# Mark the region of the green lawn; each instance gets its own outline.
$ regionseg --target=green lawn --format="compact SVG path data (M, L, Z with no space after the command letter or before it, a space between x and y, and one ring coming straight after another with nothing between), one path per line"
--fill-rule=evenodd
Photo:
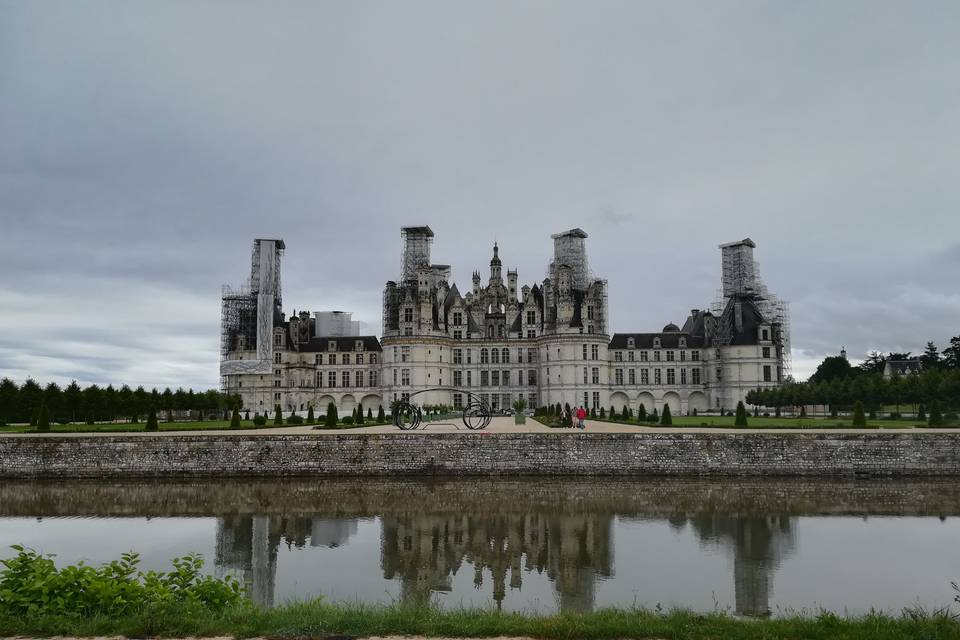
M136 432L145 430L145 422L140 423L106 423L90 424L80 423L64 425L56 424L51 424L50 433L95 432ZM169 423L159 421L159 431L229 430L230 426L229 421L211 421L177 422ZM11 426L0 427L0 433L37 433L37 428L24 425L15 425ZM241 429L245 430L275 427L269 419L267 424L261 427L255 426L252 421L241 421ZM285 425L283 427L303 425Z
M804 418L782 417L758 417L748 416L748 428L822 429L852 429L852 418L846 417L831 418L810 417ZM672 416L672 427L707 427L730 428L735 427L735 418L724 416ZM915 419L895 420L875 419L866 421L869 428L888 429L897 429L921 427L928 426L923 422ZM597 420L606 422L644 426L660 426L649 422L640 423L633 421L625 423L621 420Z

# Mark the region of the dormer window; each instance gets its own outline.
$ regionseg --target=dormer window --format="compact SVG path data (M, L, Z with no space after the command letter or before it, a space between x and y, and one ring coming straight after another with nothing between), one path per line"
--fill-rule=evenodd
M627 339L627 346L630 350L631 349L635 348L635 338L631 337Z
M355 351L363 351L364 349L364 344L362 340L358 340L356 341L355 342Z
M761 339L765 341L769 340L769 329L765 328L761 330Z
M684 337L680 337L679 340L679 347L682 348L686 348L687 344L686 338Z
M661 346L661 339L658 337L654 337L653 342L654 349L655 348L660 348Z
M328 341L328 351L336 352L337 348L337 343L338 342L330 340L332 341Z

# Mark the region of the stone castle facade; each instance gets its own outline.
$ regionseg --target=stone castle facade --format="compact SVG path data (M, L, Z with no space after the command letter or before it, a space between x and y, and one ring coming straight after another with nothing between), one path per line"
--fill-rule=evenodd
M590 274L586 249L587 234L578 228L553 235L553 257L541 282L520 286L516 270L504 271L498 245L494 245L488 274L473 273L471 287L465 294L452 282L450 266L431 263L432 229L423 226L402 228L404 243L400 279L387 281L383 295L382 337L351 335L318 335L322 314L294 313L288 320L275 308L271 309L273 339L269 367L263 363L264 353L244 331L232 331L225 323L221 369L224 390L241 395L245 409L267 413L278 403L284 411L305 411L311 405L322 414L332 401L342 414L362 405L365 413L405 398L417 404L463 406L473 398L486 402L493 410L508 409L520 398L531 408L560 403L597 408L662 410L667 405L674 415L732 409L752 389L778 385L783 380L789 343L782 303L768 293L756 273L750 239L722 246L724 292L713 310L692 310L683 325L667 324L660 332L614 333L609 324L607 282Z

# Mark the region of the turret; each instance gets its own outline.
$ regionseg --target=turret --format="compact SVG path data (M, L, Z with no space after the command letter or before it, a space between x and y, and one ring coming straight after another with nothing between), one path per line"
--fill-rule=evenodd
M517 298L517 287L518 275L517 270L513 269L507 271L507 279L510 302L515 302Z
M480 284L481 278L479 272L475 271L472 276L473 290L473 294L475 295L479 294L480 290Z
M496 241L493 248L493 256L490 262L490 284L493 285L502 283L502 277L501 272L502 264L498 254L498 246Z

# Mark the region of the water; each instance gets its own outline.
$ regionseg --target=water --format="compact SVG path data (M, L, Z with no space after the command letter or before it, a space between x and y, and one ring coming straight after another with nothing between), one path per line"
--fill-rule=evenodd
M445 606L492 606L527 611L588 610L606 606L680 606L703 611L718 609L754 616L820 608L858 614L873 608L895 612L906 605L948 606L953 598L950 582L960 579L960 484L953 480L929 480L561 479L483 479L404 480L306 479L102 482L0 482L0 548L21 543L57 556L60 563L107 561L130 549L141 552L144 568L166 569L171 557L199 551L214 574L233 573L248 583L252 597L264 606L322 595L336 601L390 602L434 600Z

